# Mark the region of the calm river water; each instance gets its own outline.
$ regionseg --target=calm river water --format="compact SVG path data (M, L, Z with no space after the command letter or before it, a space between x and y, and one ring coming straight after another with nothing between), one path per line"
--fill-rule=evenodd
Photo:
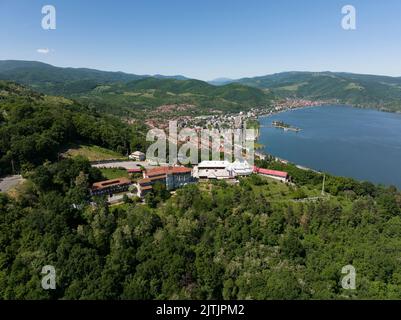
M344 106L331 105L294 110L260 118L262 128L259 142L265 146L264 151L297 164L341 176L347 176L362 180L366 180L387 185L395 185L401 189L401 114L388 113L366 109L360 109ZM279 120L303 130L299 132L292 132L272 127L272 121Z

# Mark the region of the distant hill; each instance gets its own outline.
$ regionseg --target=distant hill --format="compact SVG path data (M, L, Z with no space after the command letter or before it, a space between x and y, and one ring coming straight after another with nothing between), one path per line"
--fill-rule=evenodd
M240 110L259 105L269 105L273 97L259 89L238 84L231 84L217 87L200 80L189 79L180 75L169 76L159 75L154 76L129 74L121 72L109 72L90 69L76 68L62 68L39 62L6 60L8 61L0 61L0 79L14 81L20 84L29 86L39 92L54 95L60 95L79 100L96 107L103 111L119 114L125 114L132 111L137 112L147 108L157 107L164 104L191 104L203 109L207 108L233 111Z
M136 75L119 72L112 72L83 68L66 68L56 67L45 63L32 61L26 61L6 60L0 62L0 79L14 81L21 84L29 86L41 92L51 94L67 94L84 92L94 88L100 83L125 82L140 79L147 76Z
M183 80L187 80L191 78L184 77L186 76L178 75L170 75L172 76L164 75L156 74L152 76L150 77L152 77L160 79L168 79Z
M213 80L207 82L213 85L223 85L228 84L235 81L235 80L229 78L225 78L224 77L220 78L217 78Z
M384 76L331 72L285 72L265 76L250 78L243 78L234 81L237 83L262 89L269 89L274 94L280 97L293 97L315 99L337 99L341 102L366 107L372 107L394 111L401 111L401 78Z
M75 98L80 99L99 106L103 105L105 109L113 109L117 108L126 110L139 111L148 108L154 108L166 104L189 104L199 107L195 112L204 113L206 109L222 110L229 111L238 111L247 109L257 106L269 106L274 97L260 89L241 85L241 84L232 84L221 86L214 86L203 81L197 80L186 80L146 78L129 82L104 85L100 85L85 94L75 96Z
M14 81L23 85L27 85L43 93L64 95L82 93L93 89L100 84L120 82L127 82L150 77L154 77L160 79L173 79L186 80L186 77L179 75L167 76L158 74L153 76L147 75L142 75L130 74L122 72L112 72L86 68L68 68L56 67L45 63L34 61L8 60L0 61L0 80L5 80Z
M40 62L7 60L0 62L0 80L11 80L23 85L28 85L36 91L52 95L60 95L83 101L103 111L119 114L136 113L148 108L153 108L165 104L191 104L200 108L199 113L207 109L215 109L227 111L245 110L250 107L269 105L274 98L305 98L313 100L337 100L341 103L364 107L370 107L388 111L401 111L401 78L384 76L358 74L334 72L286 72L257 77L237 79L220 78L207 82L187 78L181 75L166 76L157 74L153 76L104 71L82 68L61 68Z

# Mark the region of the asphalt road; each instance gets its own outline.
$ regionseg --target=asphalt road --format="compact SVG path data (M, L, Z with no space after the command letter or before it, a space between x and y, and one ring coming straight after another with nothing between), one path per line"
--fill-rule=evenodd
M143 161L116 161L116 162L97 164L92 165L93 167L102 168L119 168L132 169L139 168L139 166L142 166L146 168L151 168L155 166L150 165L149 162ZM160 165L163 166L163 164Z

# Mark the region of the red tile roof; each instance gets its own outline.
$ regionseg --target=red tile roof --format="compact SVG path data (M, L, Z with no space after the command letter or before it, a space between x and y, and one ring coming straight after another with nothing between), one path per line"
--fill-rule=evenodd
M130 184L131 182L130 180L124 177L116 179L97 182L93 184L92 188L95 189L101 189L107 187L118 185L126 184Z
M255 166L254 168L254 172L256 173L268 175L284 178L286 178L288 177L288 173L286 172L274 170L259 168Z
M140 173L142 171L141 168L134 168L132 169L128 169L127 172L130 173Z
M138 182L140 185L143 184L151 182L151 179L147 178L143 178L145 179L138 180Z
M176 174L187 173L191 173L192 170L190 168L182 167L169 167L165 166L167 167L159 167L151 169L148 169L146 172L146 176L150 178L155 176L159 176L169 174Z
M153 181L159 180L166 179L166 174L161 174L157 175L149 176L149 178L152 182Z

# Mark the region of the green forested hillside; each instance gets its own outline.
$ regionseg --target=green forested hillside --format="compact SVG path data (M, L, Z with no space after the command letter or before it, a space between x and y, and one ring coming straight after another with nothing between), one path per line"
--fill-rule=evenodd
M149 108L154 108L166 104L189 104L200 108L198 111L202 113L207 109L216 109L234 112L235 111L245 110L257 106L270 106L273 97L259 89L248 87L238 84L232 84L216 87L202 81L196 80L186 80L164 79L148 78L131 82L105 85L100 85L86 94L74 95L77 99L100 106L104 106L105 110L116 108L134 111Z
M242 179L239 185L229 185L223 182L188 186L178 191L175 196L152 207L133 203L110 208L99 198L95 207L84 205L88 195L87 187L100 173L81 158L42 166L30 174L28 184L16 200L0 195L0 298L5 299L233 299L401 299L401 270L399 266L401 256L401 195L393 188L386 189L351 181L328 178L330 196L317 201L306 201L305 197L319 194L321 178L312 173L293 172L298 186L291 186L256 176ZM45 291L40 287L41 269L45 265L54 265L57 276L57 289ZM345 290L341 288L342 267L350 264L356 268L356 290ZM338 183L342 190L335 188Z
M153 109L165 104L190 104L200 108L198 113L204 113L206 109L219 109L233 112L256 106L265 106L270 104L273 97L259 89L236 84L217 87L202 81L188 79L182 76L167 76L157 75L153 77L132 75L119 72L107 72L89 69L61 68L38 62L18 61L0 61L0 79L15 81L21 84L30 86L36 91L53 95L60 95L75 99L93 107L98 110L120 115L132 115L150 108Z
M14 171L18 172L22 169L30 169L46 160L52 161L58 159L58 154L68 143L79 142L90 143L112 149L124 154L129 151L130 143L139 136L133 134L133 129L124 124L118 119L100 114L71 100L60 97L46 96L9 82L0 81L0 176L11 172L14 165Z
M130 81L146 77L137 75L120 72L109 72L84 68L62 68L39 62L33 61L25 61L5 60L0 62L0 79L14 81L21 84L29 86L37 91L48 94L55 95L69 95L67 94L86 92L94 88L99 84L105 83Z
M252 78L245 78L237 80L238 83L263 89L269 89L276 95L282 97L293 97L315 99L337 99L343 103L357 105L363 107L371 107L385 109L391 111L401 111L401 78L383 76L367 75L344 73L322 72L318 73L310 72L288 72L265 76Z
M265 76L232 80L218 81L218 87L202 81L189 79L182 76L167 76L157 75L153 76L128 74L120 72L110 72L81 68L61 68L38 62L6 60L0 62L0 79L15 81L21 84L29 86L35 90L46 94L67 96L82 101L100 110L122 115L134 113L165 104L192 104L200 108L200 113L209 108L232 111L243 110L254 106L269 105L274 98L283 98L290 97L317 100L337 100L342 103L350 104L362 107L369 107L392 111L401 111L401 78L384 76L331 72L286 72Z

